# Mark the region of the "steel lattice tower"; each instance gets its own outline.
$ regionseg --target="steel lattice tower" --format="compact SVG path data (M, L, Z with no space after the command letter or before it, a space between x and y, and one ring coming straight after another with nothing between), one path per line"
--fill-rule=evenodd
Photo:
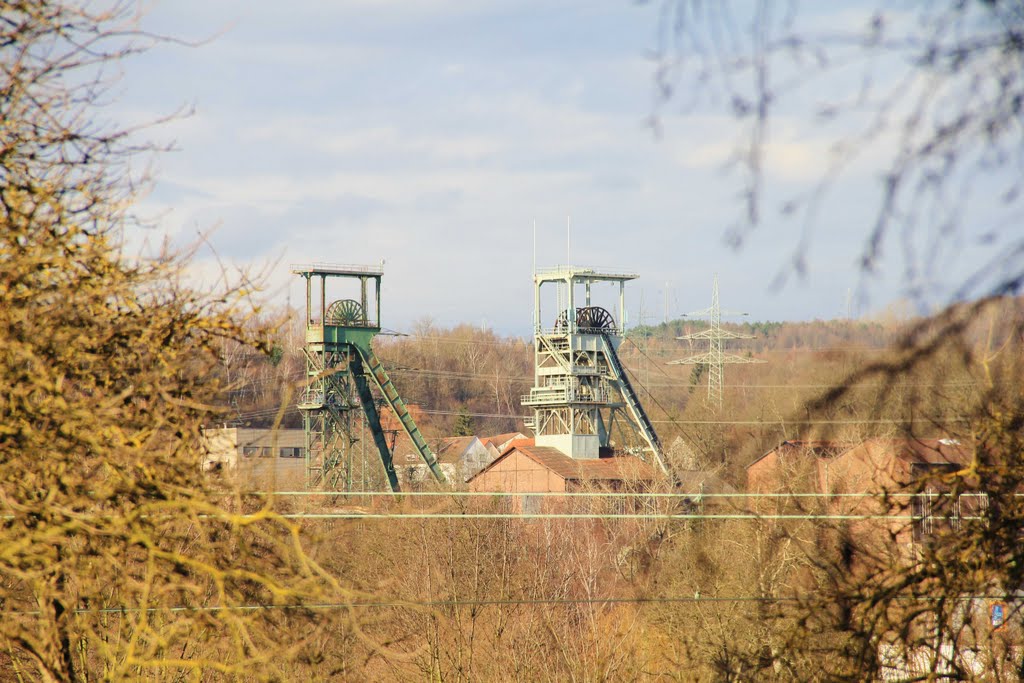
M617 353L625 325L624 284L638 276L633 274L606 272L572 266L536 270L534 275L535 379L530 394L522 397L522 406L533 409L533 419L526 424L534 430L537 446L553 446L572 458L599 458L602 450L611 445L611 434L618 418L639 437L638 453L665 469L660 441L629 380ZM592 304L592 287L601 283L617 285L619 324L607 309ZM542 290L547 285L555 285L558 314L553 327L545 329L542 323ZM586 305L578 307L580 293Z
M342 266L316 264L293 267L293 273L304 277L306 286L305 343L303 349L307 363L307 382L297 407L303 412L306 441L307 486L337 488L344 481L344 489L352 490L353 448L352 411L361 407L379 452L384 470L392 490L399 491L399 484L392 460L392 453L381 425L376 403L370 390L369 378L395 413L405 431L436 479L443 482L444 477L431 450L416 425L404 402L372 348L372 340L380 331L380 288L382 269L374 266ZM359 280L360 299L338 299L327 305L327 282ZM374 285L371 309L370 282Z
M709 351L703 354L669 362L668 365L704 365L708 371L708 380L707 403L720 409L723 401L724 371L724 364L761 363L765 361L724 353L724 341L734 339L753 339L754 335L745 335L721 329L721 318L723 314L720 308L718 278L716 273L713 283L712 304L710 308L685 314L689 317L709 317L711 327L698 333L676 337L680 340L707 340L709 344ZM724 315L746 315L746 314L726 311Z

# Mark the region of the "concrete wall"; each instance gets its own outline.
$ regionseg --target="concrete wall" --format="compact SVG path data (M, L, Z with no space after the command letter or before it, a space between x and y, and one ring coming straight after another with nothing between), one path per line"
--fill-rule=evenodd
M262 429L241 429L237 430L237 444L241 450L239 455L280 456L282 449L294 450L300 448L300 456L304 458L305 440L304 431L299 429L282 429L278 430Z
M278 430L234 428L204 429L203 449L203 469L207 471L230 471L243 484L257 488L273 488L284 490L305 486L305 436L303 430L287 429Z
M536 446L552 447L573 458L580 458L595 459L599 458L600 441L598 435L584 435L557 434L553 435L536 435L535 440Z
M230 459L229 451L233 450L238 458L257 457L286 457L305 458L305 436L303 430L295 429L282 429L278 430L237 428L210 428L204 430L204 438L205 448L210 457L222 461Z

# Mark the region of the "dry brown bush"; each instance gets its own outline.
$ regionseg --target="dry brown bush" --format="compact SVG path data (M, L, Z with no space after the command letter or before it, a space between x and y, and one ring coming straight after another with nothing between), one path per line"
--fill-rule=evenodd
M133 2L85 3L33 0L0 4L0 358L0 679L53 681L204 678L216 672L259 680L279 679L319 658L309 640L329 621L305 606L314 601L346 601L349 594L304 553L297 528L266 507L243 515L233 498L211 488L200 473L199 428L224 388L213 373L222 339L261 349L264 331L244 324L255 311L248 291L234 286L215 293L195 291L183 283L184 259L170 255L133 259L122 258L119 239L130 224L133 187L127 165L139 149L131 144L131 132L102 120L98 106L122 60L156 42L136 29Z

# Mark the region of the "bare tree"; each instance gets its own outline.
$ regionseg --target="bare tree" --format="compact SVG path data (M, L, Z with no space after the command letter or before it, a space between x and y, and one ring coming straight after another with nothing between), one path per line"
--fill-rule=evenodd
M886 356L849 370L832 388L806 406L807 414L833 416L851 407L873 419L892 419L905 436L940 435L958 441L971 451L971 461L961 472L924 478L904 492L921 494L938 487L950 504L935 516L953 533L939 533L909 551L893 537L888 545L860 542L840 526L832 531L834 553L816 557L818 590L803 594L796 609L780 610L779 631L792 627L789 651L822 658L821 678L842 680L937 680L1019 680L1020 565L1019 444L1024 403L1017 385L1024 321L1016 295L1024 282L1024 239L1020 233L1024 147L1024 8L1017 0L950 0L904 4L868 3L837 15L811 3L759 0L748 3L668 0L660 1L656 124L663 123L670 103L689 109L709 105L729 112L738 125L730 168L739 174L743 209L726 235L736 245L766 222L776 203L780 219L797 223L802 232L781 275L804 272L815 232L824 228L829 200L848 191L857 174L877 177L873 220L866 224L858 263L865 276L877 275L899 253L904 292L931 305L937 289L950 308L911 326ZM776 182L781 150L792 141L810 144L822 162L817 181L787 192ZM985 255L981 265L950 283L946 270L966 248ZM1011 624L1000 634L987 621L987 603L1005 600ZM891 498L886 513L914 516L905 499ZM961 389L939 389L934 379L955 376L968 380ZM855 397L859 382L881 386L870 396ZM961 498L974 504L966 518L953 512Z
M866 228L859 263L866 274L879 271L886 251L901 251L905 286L909 294L926 297L928 282L943 279L942 265L968 247L983 250L989 260L951 291L952 300L1017 292L1024 276L1024 242L1019 231L1024 155L1024 9L1018 0L949 0L905 4L869 3L843 11L794 0L703 2L696 0L659 0L658 43L655 51L658 104L653 120L659 128L667 122L667 105L678 104L688 111L707 106L732 114L738 126L730 167L739 173L742 210L727 235L737 245L777 207L783 218L800 224L804 232L794 248L791 266L802 273L815 232L824 229L826 196L845 192L856 169L878 177L875 218ZM786 142L819 143L811 151L821 170L818 181L784 195L774 188Z
M111 81L125 59L155 42L135 28L135 3L18 0L0 6L0 369L0 679L60 681L191 676L197 680L215 672L269 680L293 676L312 657L307 643L332 617L316 619L306 604L348 600L340 584L305 554L297 528L267 506L232 497L211 488L200 472L200 428L224 390L215 373L224 339L265 352L267 335L243 324L254 308L244 288L229 285L217 293L195 291L183 279L184 260L172 255L126 261L118 246L136 188L127 165L138 150L128 130L103 121L101 107Z

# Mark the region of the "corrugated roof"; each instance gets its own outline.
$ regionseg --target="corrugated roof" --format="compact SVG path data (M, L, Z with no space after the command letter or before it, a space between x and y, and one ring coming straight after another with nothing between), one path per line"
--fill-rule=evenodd
M503 455L518 447L527 446L534 446L536 441L532 438L525 438L521 439L516 439L509 443L502 452Z

